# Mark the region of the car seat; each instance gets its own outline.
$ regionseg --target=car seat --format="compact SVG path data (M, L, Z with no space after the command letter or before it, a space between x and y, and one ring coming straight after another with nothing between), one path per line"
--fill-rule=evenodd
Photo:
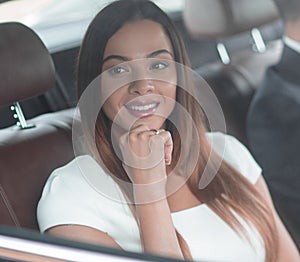
M18 121L18 125L8 127L0 130L0 224L32 229L38 229L36 217L36 209L45 181L54 169L67 163L74 157L71 134L73 118L73 109L69 109L42 115L26 121L20 106L19 101L37 96L53 87L55 80L55 69L50 55L39 37L29 28L20 23L14 22L0 23L0 73L1 77L0 86L0 106L12 104L11 108L14 112L14 116Z
M236 137L247 146L246 129L246 116L251 99L268 66L277 62L281 54L282 44L278 39L282 32L282 27L276 7L271 0L256 0L252 1L244 0L188 0L186 3L183 15L184 23L187 30L193 39L204 40L214 40L215 46L220 58L219 60L201 66L193 69L206 80L216 95L222 107L224 114L228 133Z

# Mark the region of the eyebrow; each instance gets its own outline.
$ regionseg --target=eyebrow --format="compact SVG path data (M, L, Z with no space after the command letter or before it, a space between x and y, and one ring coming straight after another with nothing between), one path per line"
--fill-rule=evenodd
M111 59L115 59L123 61L128 61L129 59L125 57L118 55L110 55L108 56L103 60L103 64L107 61Z
M146 57L150 58L155 57L162 53L166 53L172 56L173 58L173 54L169 51L165 49L160 49L162 50L158 50L153 52Z
M103 61L103 64L107 61L111 59L115 59L120 60L126 62L124 61L129 61L129 58L119 55L111 55L107 56ZM165 49L160 49L162 50L158 50L151 53L146 57L148 58L152 58L157 56L162 53L166 53L172 56L173 58L173 54L169 51Z

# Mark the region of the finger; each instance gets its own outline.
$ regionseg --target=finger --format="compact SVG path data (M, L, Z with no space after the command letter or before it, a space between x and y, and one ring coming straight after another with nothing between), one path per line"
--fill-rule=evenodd
M128 133L125 133L121 135L119 139L119 145L121 146L125 145L128 141Z
M165 161L166 165L170 165L172 160L173 143L173 140L171 135L170 132L164 131L163 134L165 133L166 135L166 140L164 149L165 153Z
M154 132L149 132L151 131L149 127L146 125L142 124L135 127L131 130L129 132L127 138L129 139L128 142L135 142L139 140L142 141L149 141L149 136L154 134L152 133Z
M150 143L151 137L155 135L155 131L151 130L148 126L144 125L140 125L135 127L135 128L125 135L124 135L120 141L122 142L122 147L123 151L121 152L125 153L129 150L137 156L150 157L151 151L152 151ZM161 151L161 155L163 159L163 156L164 150L162 141L161 143L160 141L161 147L159 148L160 147L155 147L155 152L157 152Z
M148 140L150 136L156 135L160 133L163 129L158 130L154 129L150 129L147 125L143 124L141 124L135 127L131 130L130 130L129 134L132 134L137 136L138 137L146 138Z
M139 124L141 125L136 126L129 130L129 133L142 133L140 132L150 131L150 129L147 125L143 124Z
M145 125L141 126L140 126L132 131L132 133L137 135L139 137L149 140L149 137L156 135L157 135L161 132L165 130L163 129L158 129L160 130L152 129L151 129L147 126L143 126Z
M163 144L164 148L164 156L166 165L170 165L171 163L172 158L173 144L172 136L171 136L170 132L164 130L160 130L159 134L154 136L153 138L155 139L159 137L161 139L162 139Z

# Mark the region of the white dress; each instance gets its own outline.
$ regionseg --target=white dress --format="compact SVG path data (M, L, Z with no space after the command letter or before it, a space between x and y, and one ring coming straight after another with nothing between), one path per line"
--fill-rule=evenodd
M103 170L91 156L79 156L66 165L55 170L50 176L44 188L43 193L38 205L37 216L39 225L42 232L54 226L68 224L82 225L91 227L107 233L125 250L137 252L142 252L142 246L136 222L118 186ZM265 257L265 250L263 242L256 230L249 226L237 215L238 219L245 225L251 240L251 244L246 240L240 237L218 216L204 203L195 207L172 213L173 222L178 232L183 236L191 251L194 260L205 261L251 262L264 261ZM233 137L219 133L208 133L208 137L215 151L221 155L228 162L243 174L253 185L261 174L261 169L244 146ZM87 179L86 172L91 178L94 173L97 178L97 183L101 183L101 189L94 186L92 179ZM225 138L226 146L224 153L221 145Z

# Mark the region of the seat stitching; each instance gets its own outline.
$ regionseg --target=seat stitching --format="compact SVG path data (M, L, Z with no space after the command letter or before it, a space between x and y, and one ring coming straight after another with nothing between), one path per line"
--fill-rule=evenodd
M21 227L17 217L13 209L3 188L1 184L0 187L0 193L4 202L5 205L13 221L17 227Z

